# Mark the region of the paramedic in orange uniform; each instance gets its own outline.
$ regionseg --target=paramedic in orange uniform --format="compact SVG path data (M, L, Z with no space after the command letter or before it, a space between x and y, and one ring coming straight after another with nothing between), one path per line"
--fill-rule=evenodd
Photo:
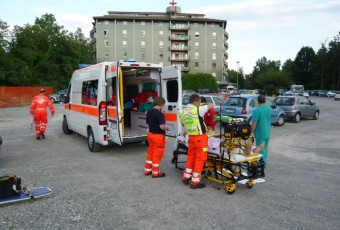
M161 97L156 97L153 103L154 107L147 111L146 122L149 126L149 130L147 134L148 142L149 145L145 165L145 170L143 174L148 175L152 174L152 178L158 178L165 177L165 173L160 172L159 166L164 155L165 147L166 143L165 138L165 131L169 129L165 124L165 119L163 113L161 111L165 104L165 99Z
M182 179L184 184L190 184L190 189L203 188L207 186L203 183L201 183L201 174L203 170L205 162L207 158L208 144L208 137L206 131L206 125L204 124L203 117L213 105L209 103L203 106L200 106L201 100L200 96L196 94L192 94L190 98L187 107L179 111L179 116L182 124L185 128L186 132L189 136L188 150L187 155L187 161L185 170Z
M53 104L51 102L47 96L45 96L45 89L41 89L39 94L33 98L30 108L30 112L34 118L36 134L36 139L40 141L40 137L45 140L45 132L48 120L47 119L47 108L48 106L50 110L52 115L53 116L55 112Z

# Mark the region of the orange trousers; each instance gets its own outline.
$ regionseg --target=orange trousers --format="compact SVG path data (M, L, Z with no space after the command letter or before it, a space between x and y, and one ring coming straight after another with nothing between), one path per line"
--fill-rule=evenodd
M36 137L40 137L40 132L45 132L47 125L48 120L47 117L47 111L35 111L34 122L35 123Z
M183 177L183 180L189 180L191 177L191 184L199 184L200 182L201 176L205 163L207 159L208 143L208 138L207 134L202 134L204 135L199 135L195 136L190 134L189 139L187 157L187 161L186 166Z
M147 137L149 146L148 149L145 166L145 173L146 175L151 174L156 176L159 174L160 170L159 171L159 166L164 155L165 147L166 143L165 139L165 135L159 134L155 134L148 132Z

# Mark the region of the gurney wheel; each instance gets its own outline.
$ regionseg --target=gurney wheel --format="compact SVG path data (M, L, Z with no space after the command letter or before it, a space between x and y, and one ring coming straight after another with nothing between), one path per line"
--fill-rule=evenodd
M232 184L229 186L225 187L225 191L226 190L228 195L230 195L234 194L234 193L236 189L236 184Z
M252 181L247 181L249 182L245 182L247 183L245 184L248 189L252 189L252 188L254 184L254 182Z
M234 194L235 190L231 191L227 191L227 194L230 195Z

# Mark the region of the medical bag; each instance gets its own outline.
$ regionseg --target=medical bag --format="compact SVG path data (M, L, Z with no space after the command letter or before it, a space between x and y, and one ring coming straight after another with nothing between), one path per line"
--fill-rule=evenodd
M0 198L5 198L18 195L20 190L21 190L21 178L17 177L14 175L8 175L4 176L0 176Z

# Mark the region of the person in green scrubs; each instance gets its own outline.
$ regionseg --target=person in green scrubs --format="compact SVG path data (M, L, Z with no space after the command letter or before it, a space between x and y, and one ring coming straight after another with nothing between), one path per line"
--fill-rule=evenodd
M263 149L260 153L264 156L262 158L266 164L267 162L269 141L271 133L271 120L272 108L264 103L267 101L264 95L260 95L258 98L259 107L258 108L254 110L252 117L252 131L256 139L256 145L259 146L263 143L265 145Z

